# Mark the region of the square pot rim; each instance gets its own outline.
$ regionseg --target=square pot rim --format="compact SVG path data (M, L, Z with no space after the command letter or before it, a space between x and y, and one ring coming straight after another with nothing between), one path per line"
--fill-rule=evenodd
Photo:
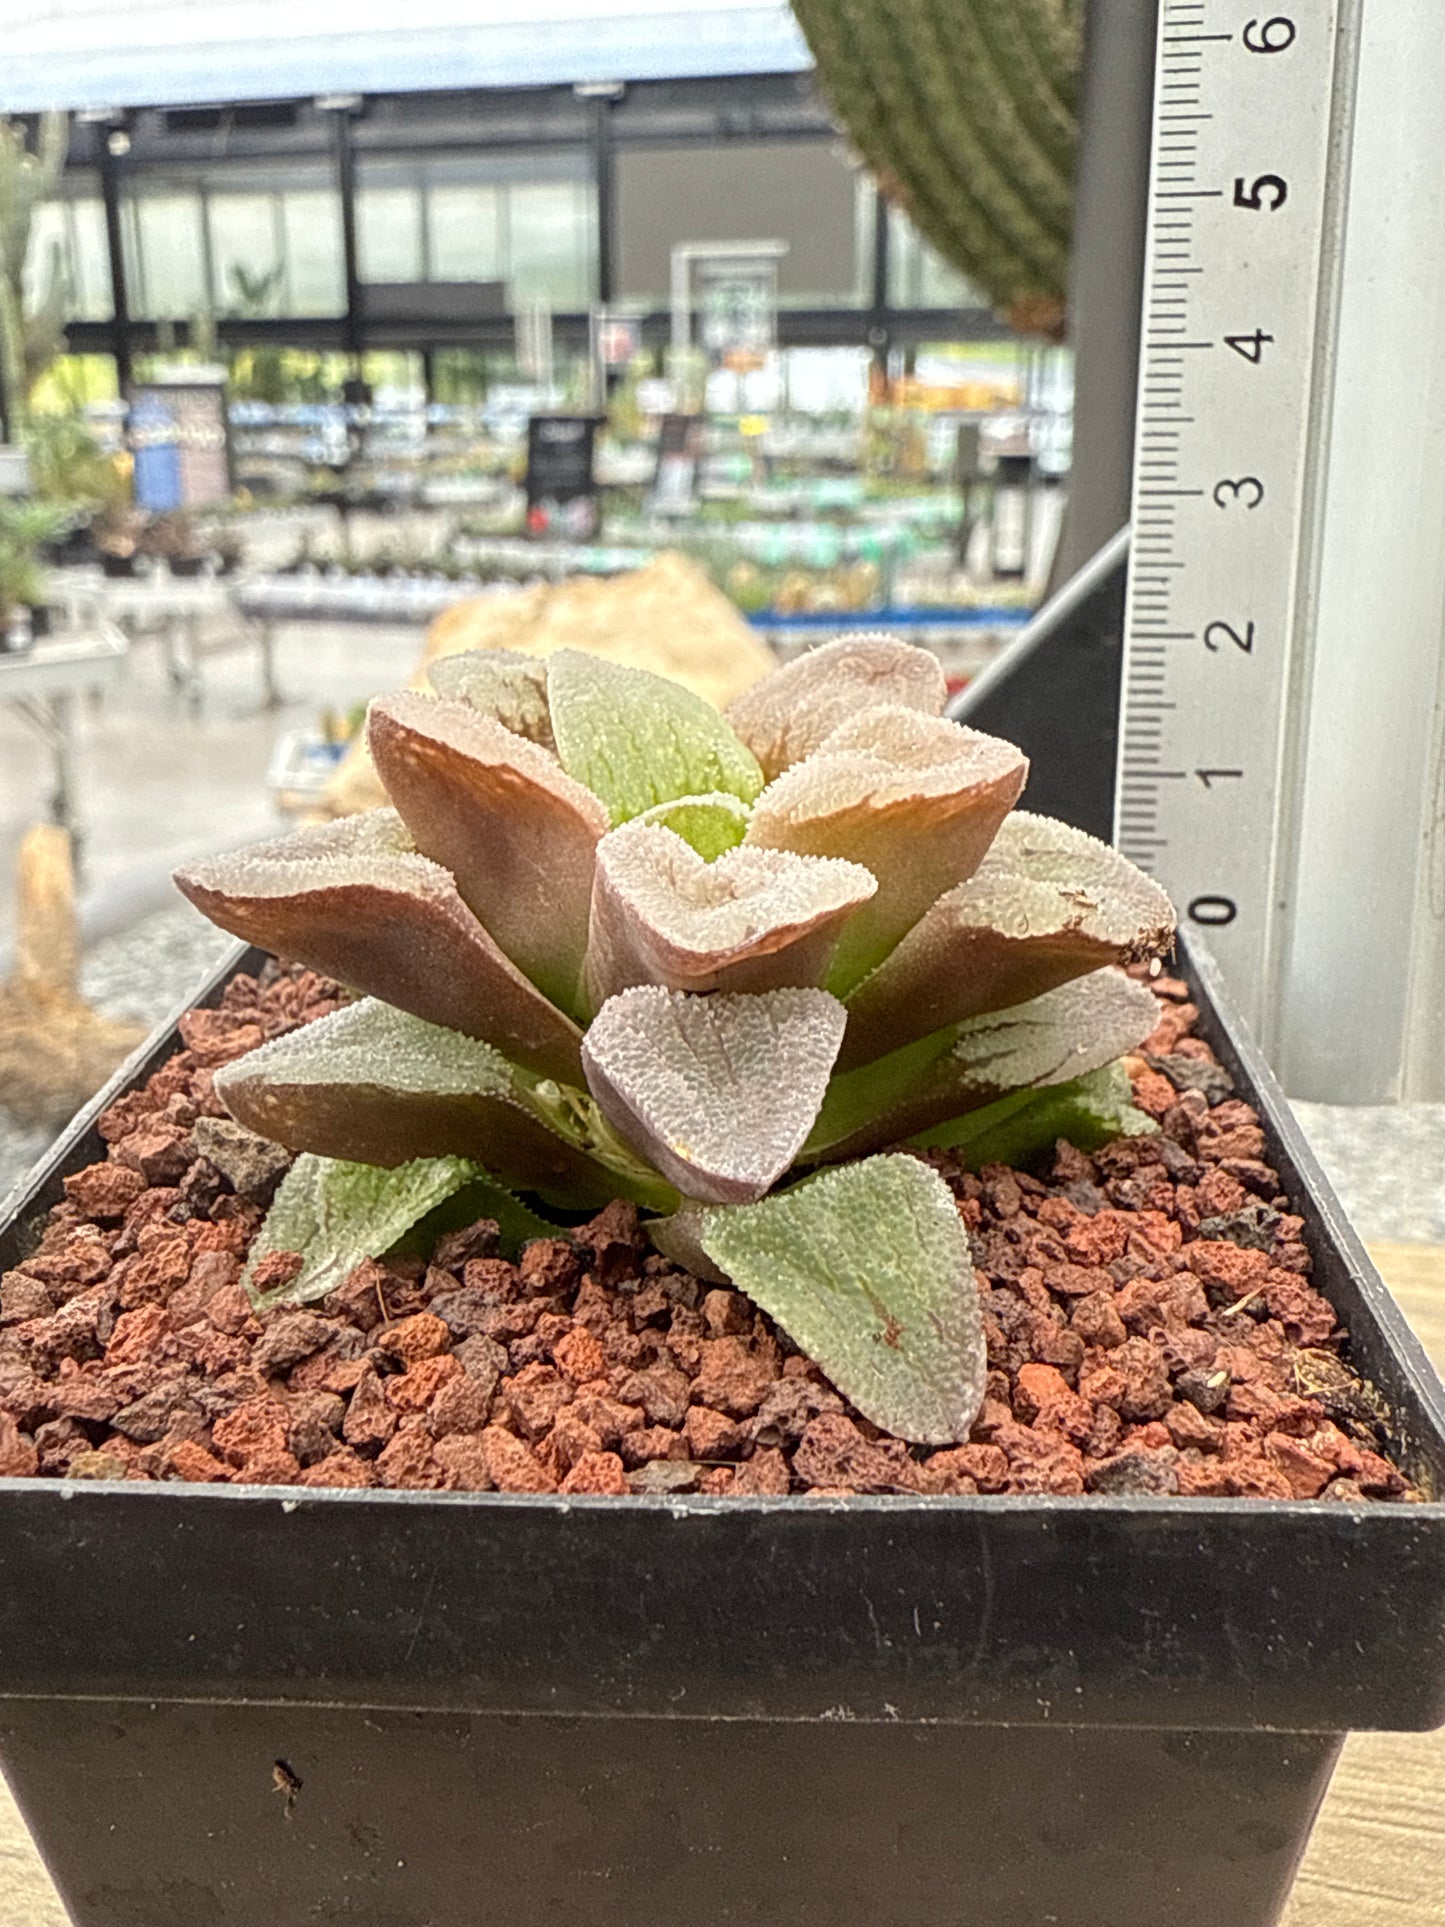
M1445 1502L1390 1504L1126 1495L580 1496L37 1480L0 1480L0 1533L13 1585L0 1599L0 1696L318 1700L365 1706L676 1717L684 1693L695 1717L823 1719L842 1704L853 1718L1339 1731L1352 1726L1419 1728L1445 1723ZM1271 1159L1306 1222L1326 1291L1350 1328L1352 1359L1384 1391L1405 1443L1438 1492L1445 1467L1445 1392L1340 1209L1201 945L1186 946L1186 972L1202 995L1200 1029L1262 1117ZM0 1222L0 1247L59 1194L61 1176L95 1158L95 1115L172 1053L174 1022L162 1025L70 1126ZM265 957L239 944L177 1013L215 1002L232 976ZM933 1598L944 1630L908 1651L906 1602L916 1629ZM120 1627L91 1608L89 1593L120 1586Z

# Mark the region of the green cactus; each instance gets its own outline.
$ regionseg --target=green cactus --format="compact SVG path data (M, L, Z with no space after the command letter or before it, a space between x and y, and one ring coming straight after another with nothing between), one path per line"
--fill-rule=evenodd
M70 297L69 279L61 245L52 243L38 301L26 311L24 279L35 209L56 193L68 150L69 126L67 114L55 111L41 116L36 151L27 149L24 130L18 123L0 120L0 386L13 412L23 408L41 375L64 348L63 324Z
M1029 325L1051 331L1064 312L1084 0L792 0L816 61L821 83L886 195L900 203L932 245L982 289L993 304Z

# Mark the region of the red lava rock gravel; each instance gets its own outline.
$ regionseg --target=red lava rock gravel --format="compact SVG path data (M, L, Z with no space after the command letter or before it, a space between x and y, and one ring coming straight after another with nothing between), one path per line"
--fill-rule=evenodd
M183 1050L100 1117L108 1158L68 1178L32 1255L0 1280L0 1475L566 1494L1173 1494L1259 1498L1406 1499L1418 1496L1384 1455L1377 1396L1348 1370L1333 1309L1313 1288L1301 1224L1264 1159L1263 1131L1199 1038L1183 984L1156 978L1160 1024L1131 1068L1137 1100L1161 1129L1086 1156L1061 1140L1046 1177L994 1166L969 1175L947 1153L929 1156L953 1190L973 1242L990 1366L985 1402L968 1444L929 1450L880 1434L742 1294L706 1287L652 1250L631 1206L617 1203L565 1237L535 1241L509 1263L489 1221L443 1237L431 1261L364 1262L323 1304L257 1319L238 1280L280 1165L226 1130L197 1124L224 1116L211 1084L217 1065L337 1006L342 993L310 972L275 968L231 983L219 1008L182 1019ZM268 1288L288 1282L300 1260L280 1252L263 1261Z

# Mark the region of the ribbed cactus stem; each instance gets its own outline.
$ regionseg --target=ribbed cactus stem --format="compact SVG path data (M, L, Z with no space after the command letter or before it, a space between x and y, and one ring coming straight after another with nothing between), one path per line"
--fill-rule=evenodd
M923 235L1001 310L1061 313L1066 287L1083 0L794 0L794 9L815 56L822 85L886 194L904 206Z
M27 309L24 284L36 208L56 194L68 149L68 116L55 112L42 115L35 152L28 150L22 126L0 119L0 380L12 413L24 407L36 382L64 346L63 326L69 291L63 251L53 243L40 280L40 297Z

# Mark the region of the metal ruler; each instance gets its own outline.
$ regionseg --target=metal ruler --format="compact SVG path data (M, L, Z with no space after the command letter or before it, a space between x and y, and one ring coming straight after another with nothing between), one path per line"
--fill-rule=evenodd
M1312 455L1328 393L1331 284L1342 187L1333 116L1341 18L1349 0L1161 0L1116 813L1117 844L1168 888L1185 923L1204 929L1250 1019L1268 1043L1298 806L1297 743L1310 675L1308 624L1317 519Z

